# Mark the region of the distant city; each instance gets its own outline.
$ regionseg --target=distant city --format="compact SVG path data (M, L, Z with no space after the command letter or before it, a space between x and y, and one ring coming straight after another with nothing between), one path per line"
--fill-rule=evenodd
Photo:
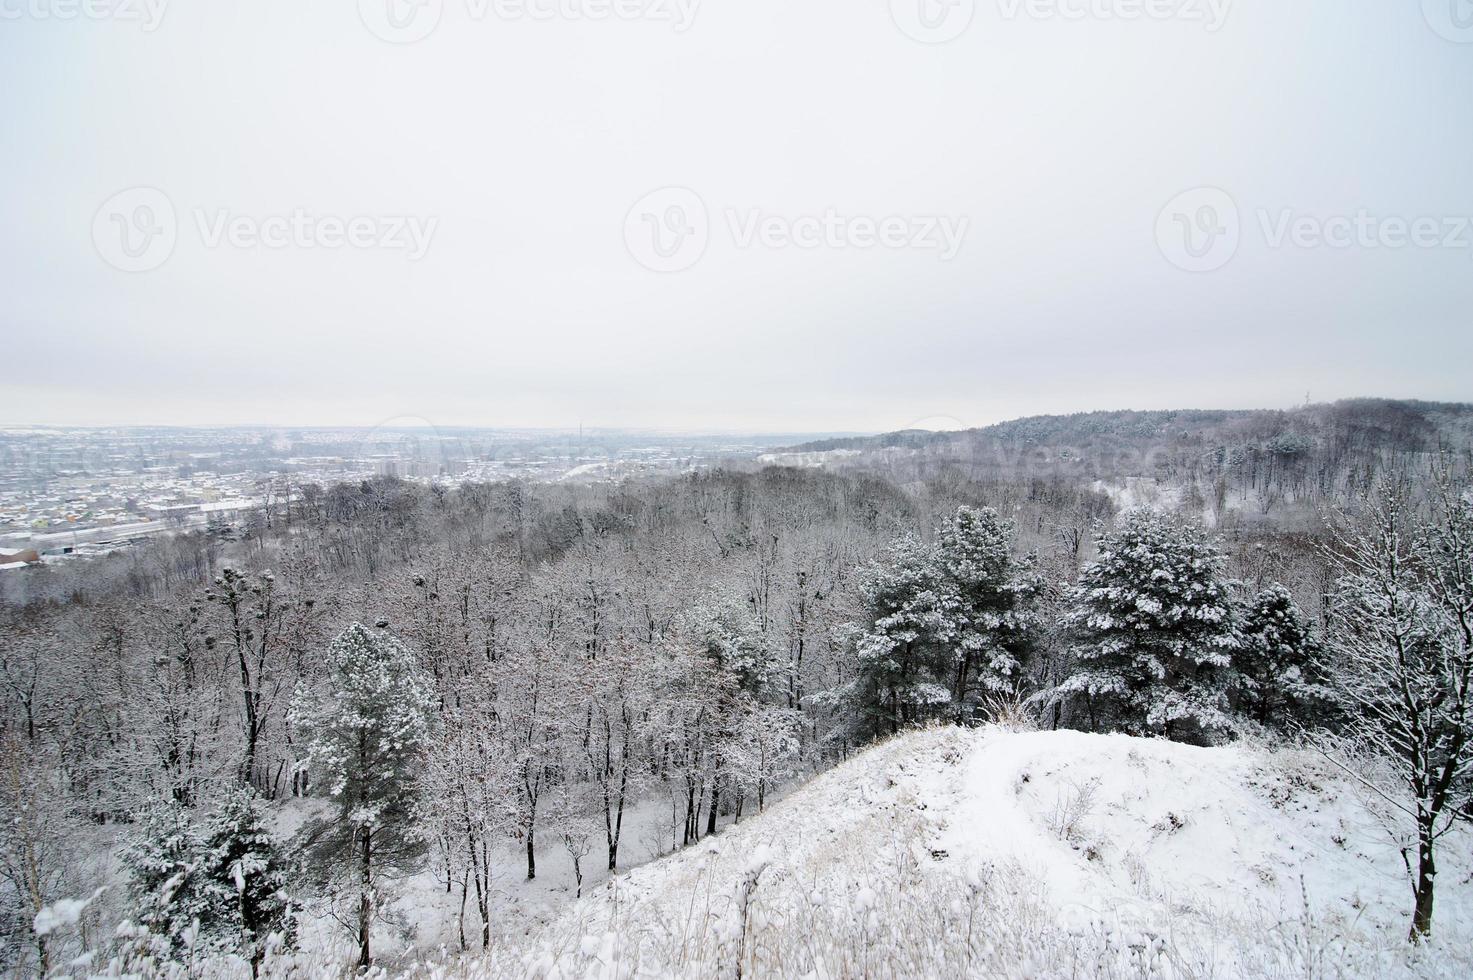
M771 449L833 434L720 435L600 429L588 430L450 429L429 427L327 428L183 428L149 427L88 428L0 426L0 572L46 561L111 553L149 535L236 525L267 504L292 500L303 486L388 477L446 485L513 480L592 482L684 473L726 462L752 461Z

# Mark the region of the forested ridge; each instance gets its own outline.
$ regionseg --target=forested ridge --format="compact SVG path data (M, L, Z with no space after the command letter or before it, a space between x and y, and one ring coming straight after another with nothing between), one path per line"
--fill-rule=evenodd
M1407 459L1443 452L1466 454L1473 448L1473 405L1384 399L1356 399L1285 410L1106 411L1025 418L958 432L903 431L875 436L833 439L793 446L789 453L844 452L851 457L833 460L833 464L886 472L901 478L927 477L958 469L974 479L1019 479L1045 472L1077 479L1144 477L1269 492L1324 501L1366 487L1380 471Z
M728 468L671 479L588 485L509 483L445 487L389 479L293 488L240 523L153 541L109 558L36 567L5 578L0 675L3 769L0 883L7 969L44 973L85 953L118 969L161 970L205 956L234 956L253 969L289 963L324 921L353 939L355 963L369 966L405 878L429 874L458 902L454 934L467 951L497 942L493 880L537 877L539 852L552 843L568 854L581 893L585 869L625 867L631 809L655 799L670 813L659 848L678 850L765 808L771 797L876 739L916 725L1027 722L1216 745L1248 732L1281 739L1324 738L1393 760L1392 790L1413 796L1415 935L1432 931L1435 843L1468 807L1473 533L1466 455L1398 437L1334 455L1316 441L1317 491L1265 508L1250 484L1202 487L1195 469L1157 473L1146 486L1042 467L1017 477L970 473L952 461L898 480L879 469ZM1009 438L1034 439L1041 423L1023 422Z

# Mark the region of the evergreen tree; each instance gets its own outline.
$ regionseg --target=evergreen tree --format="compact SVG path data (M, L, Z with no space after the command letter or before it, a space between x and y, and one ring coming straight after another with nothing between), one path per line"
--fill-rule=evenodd
M1023 686L1024 664L1036 625L1035 603L1043 585L1030 559L1018 560L1012 554L1013 525L988 508L961 507L939 530L935 546L908 537L895 543L886 558L868 568L862 586L872 623L855 644L860 676L851 690L862 714L860 735L871 735L949 714L958 724L969 719L986 696L1017 695Z
M856 734L863 738L898 731L901 726L939 717L951 699L950 690L935 679L945 672L946 659L934 640L951 632L948 620L952 600L933 549L910 537L893 543L886 558L867 568L861 587L873 623L856 641L858 676L849 689L858 712Z
M1321 681L1319 668L1322 652L1312 633L1312 625L1296 605L1288 588L1274 583L1256 594L1243 614L1243 644L1235 657L1237 710L1261 724L1279 730L1286 730L1294 724L1316 724L1326 718L1334 698Z
M173 801L161 801L145 810L139 825L139 832L123 851L123 863L128 875L128 891L139 924L164 941L170 950L177 953L196 942L195 922L202 926L213 919L210 896L203 868L204 845L201 836L184 808Z
M333 899L345 899L355 906L360 968L371 966L370 931L385 877L414 869L427 849L421 837L413 833L415 778L436 700L409 651L393 635L374 633L355 623L338 636L329 649L321 694L299 694L291 713L296 730L310 733L307 764L335 804L334 812L304 828L303 849L312 878Z
M716 668L733 676L740 691L756 696L774 678L776 657L756 615L735 596L718 596L694 609L692 617L708 658Z
M220 810L207 822L204 833L201 883L205 889L211 916L205 932L212 941L248 959L255 977L273 937L285 947L294 944L296 931L295 911L287 891L287 870L276 844L265 826L254 793L239 789L228 796Z
M1127 513L1116 531L1100 537L1098 559L1084 568L1079 584L1071 590L1066 626L1077 636L1072 669L1052 694L1081 710L1094 730L1113 728L1136 734L1163 734L1176 740L1199 741L1228 725L1226 694L1235 652L1242 646L1221 554L1196 527L1145 510Z
M234 791L201 830L191 820L187 811L175 802L161 803L145 812L141 832L124 853L124 863L129 875L129 890L140 922L175 955L185 951L234 953L248 960L255 976L273 935L288 947L295 939L294 911L286 894L286 870L275 844L265 827L251 792Z
M1034 605L1043 588L1042 578L1034 571L1032 558L1016 559L1011 551L1015 527L990 508L961 507L940 532L938 560L948 593L943 621L947 632L937 639L952 648L956 672L952 695L958 721L965 719L976 707L979 696L1019 694L1024 680L1024 663L1038 623Z

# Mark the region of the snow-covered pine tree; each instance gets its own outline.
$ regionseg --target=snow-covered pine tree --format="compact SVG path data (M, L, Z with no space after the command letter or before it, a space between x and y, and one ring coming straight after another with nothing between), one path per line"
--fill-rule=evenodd
M940 530L938 559L949 593L944 607L945 635L937 638L954 648L955 673L952 697L958 721L969 718L981 697L1018 695L1024 678L1024 661L1038 625L1035 604L1044 582L1034 570L1032 558L1016 559L1011 552L1015 526L990 508L961 507Z
M286 865L265 825L251 791L239 790L231 792L202 828L195 824L186 809L172 801L161 801L145 812L139 833L124 852L123 861L129 876L129 889L139 922L150 933L149 950L169 950L173 955L224 952L239 955L248 961L255 976L273 935L286 948L295 940L294 911L286 894Z
M310 733L307 761L314 773L314 784L325 788L335 805L334 812L304 827L302 845L312 875L330 898L345 899L355 905L360 968L372 965L370 933L385 874L415 868L427 846L413 831L415 776L429 731L436 698L408 649L390 633L375 634L358 623L341 632L329 649L321 692L299 692L292 709L292 723L298 731Z
M197 921L202 927L214 917L203 867L204 849L202 838L185 808L172 801L160 801L144 810L137 832L121 855L128 878L128 892L137 922L153 935L163 940L169 950L178 953L198 943Z
M1116 531L1100 536L1098 560L1086 566L1071 593L1066 624L1077 637L1071 670L1052 695L1068 702L1080 713L1080 720L1095 730L1116 729L1137 734L1162 734L1177 741L1202 741L1229 723L1226 695L1235 656L1241 642L1223 556L1197 527L1147 510L1127 512Z
M936 637L952 635L951 617L955 602L934 550L909 536L893 543L885 557L866 568L860 588L873 623L856 640L857 676L850 687L850 699L857 714L854 734L862 739L897 731L905 725L940 717L951 700L950 690L935 678L947 671L950 657L936 646Z
M1236 707L1239 712L1270 728L1283 731L1296 724L1315 725L1325 721L1335 698L1320 676L1322 651L1314 636L1311 622L1304 616L1287 588L1275 582L1261 590L1248 604L1242 615L1243 645L1234 657L1236 672Z
M1035 605L1043 584L1029 559L1018 560L1012 553L1013 525L989 508L962 507L939 528L935 546L907 537L894 543L886 557L868 567L861 587L872 622L855 644L860 675L851 688L850 700L858 706L860 737L896 730L902 725L941 717L948 711L958 723L970 719L984 698L1019 694L1024 676L1024 663L1037 621Z
M689 617L693 627L702 640L706 655L717 668L733 676L740 690L754 696L760 694L776 672L776 656L762 630L759 620L748 604L733 594L717 594L696 608Z
M295 910L289 896L286 863L275 840L266 827L253 791L238 789L227 796L219 810L206 822L203 835L200 884L204 888L211 913L209 923L202 922L202 930L212 943L239 954L250 963L253 977L258 975L261 962L273 941L288 949L294 944L296 933Z

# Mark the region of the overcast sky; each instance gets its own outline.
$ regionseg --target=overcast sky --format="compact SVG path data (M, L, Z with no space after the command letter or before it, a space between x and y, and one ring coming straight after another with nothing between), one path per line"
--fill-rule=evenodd
M87 0L0 0L0 421L64 424L243 423L370 425L405 416L440 424L653 426L685 429L890 430L937 418L971 426L1028 414L1110 408L1282 406L1363 394L1473 400L1473 5L1467 0L951 0L528 0L251 0Z

